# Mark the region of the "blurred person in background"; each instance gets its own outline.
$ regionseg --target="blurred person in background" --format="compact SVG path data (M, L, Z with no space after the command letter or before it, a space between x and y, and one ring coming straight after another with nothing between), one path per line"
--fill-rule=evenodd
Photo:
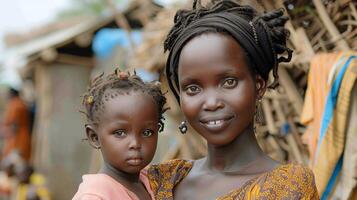
M20 166L23 166L25 163L17 151L12 151L12 152L1 160L0 165L0 200L5 200L12 199L12 196L16 190L18 182L16 175L16 169L21 168Z
M15 198L13 199L18 200L50 200L50 196L47 186L46 188L46 184L45 177L41 174L37 173L34 169L30 164L25 163L24 165L19 165L15 170L16 177L18 181L18 186L15 193L14 192Z
M2 136L4 140L3 152L2 153L2 159L8 155L15 150L17 150L23 159L27 161L30 159L30 143L31 145L30 138L30 115L28 109L26 105L19 95L19 91L13 88L9 88L9 93L8 102L6 106L3 120L1 124L0 131Z

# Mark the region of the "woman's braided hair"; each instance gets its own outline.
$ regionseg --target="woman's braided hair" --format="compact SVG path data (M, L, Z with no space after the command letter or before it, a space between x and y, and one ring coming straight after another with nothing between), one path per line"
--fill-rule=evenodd
M215 32L227 34L232 36L244 47L245 40L238 41L239 33L234 34L223 27L218 27L219 25L210 24L209 20L218 15L222 16L227 15L229 19L234 16L239 18L243 23L238 23L248 26L251 37L255 39L255 48L262 49L262 54L256 55L252 55L246 48L248 63L254 73L258 73L263 78L267 80L271 69L273 72L274 82L268 87L275 88L278 84L278 64L281 62L289 62L292 57L292 50L285 45L289 37L289 31L283 27L288 19L284 14L284 9L279 9L268 12L259 15L256 10L250 6L246 5L241 5L232 0L213 0L206 7L201 4L200 0L194 0L192 9L188 10L178 10L174 18L174 25L171 29L164 42L164 50L170 52L166 67L166 74L170 87L177 99L179 99L178 82L178 58L183 46L191 39L206 32ZM263 60L263 58L269 61L263 64L257 64L257 58ZM287 57L280 56L287 53ZM188 30L194 33L187 33ZM202 22L202 27L198 24ZM186 34L191 36L182 36ZM184 42L179 40L185 40Z
M122 72L116 68L114 72L104 77L104 72L92 80L88 89L86 93L82 95L82 104L85 108L85 111L80 111L85 114L88 122L94 124L98 124L99 120L99 114L104 111L105 102L117 97L120 95L127 94L132 91L140 91L146 93L152 97L156 102L159 115L159 132L163 131L164 125L164 119L163 114L168 108L164 107L166 103L166 99L160 88L160 82L157 81L145 83L140 77L136 75L136 71L132 76L130 73Z

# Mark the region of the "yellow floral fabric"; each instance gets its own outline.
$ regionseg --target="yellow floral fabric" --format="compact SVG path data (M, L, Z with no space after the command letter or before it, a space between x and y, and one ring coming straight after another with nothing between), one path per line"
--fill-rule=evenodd
M150 185L155 197L155 199L160 200L173 200L173 190L176 185L188 174L193 165L192 161L181 160L177 159L175 160L171 160L162 164L154 165L149 166L147 173Z
M268 200L284 199L295 200L317 200L319 199L312 171L306 167L300 165L290 164L284 165L251 180L246 183L241 187L236 189L221 197L217 198L217 200L251 200L255 199ZM156 200L173 200L173 189L189 172L193 165L193 161L179 160L174 160L164 163L150 166L148 170L148 177Z

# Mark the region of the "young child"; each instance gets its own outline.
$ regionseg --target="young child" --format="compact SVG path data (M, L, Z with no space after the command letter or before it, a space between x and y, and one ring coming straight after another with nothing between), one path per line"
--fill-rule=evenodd
M256 108L258 103L262 98L268 86L274 88L278 82L278 76L277 72L279 63L291 61L292 52L286 45L288 37L288 31L283 27L287 20L282 9L261 14L257 13L254 8L238 4L233 0L212 0L212 4L208 6L200 5L200 0L194 0L192 9L178 11L174 19L175 23L165 41L164 46L165 50L169 52L166 68L166 74L170 88L177 99L186 120L181 123L180 130L184 134L187 130L187 122L207 141L207 156L201 159L192 161L176 160L161 164L151 166L148 171L148 176L152 184L152 189L156 199L174 200L187 199L206 199L233 200L264 199L268 200L285 199L319 199L317 192L312 171L306 167L296 164L281 164L271 158L262 151L255 136L254 127ZM268 79L271 70L275 81L269 86Z
M103 74L94 79L88 91L83 98L83 103L88 122L85 126L87 137L91 146L96 149L100 149L104 162L102 167L98 173L85 175L73 200L145 200L152 199L151 190L144 169L151 161L155 153L157 144L158 132L163 130L163 114L167 108L164 108L166 100L160 89L158 82L144 83L135 73L133 75L115 70L115 72L104 77Z

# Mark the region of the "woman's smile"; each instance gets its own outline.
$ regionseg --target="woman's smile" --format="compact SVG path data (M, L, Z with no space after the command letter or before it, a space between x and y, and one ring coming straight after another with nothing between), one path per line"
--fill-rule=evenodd
M230 115L224 114L226 115L210 115L204 116L199 120L201 124L207 131L214 132L220 132L230 125L234 118L235 118L234 115Z

